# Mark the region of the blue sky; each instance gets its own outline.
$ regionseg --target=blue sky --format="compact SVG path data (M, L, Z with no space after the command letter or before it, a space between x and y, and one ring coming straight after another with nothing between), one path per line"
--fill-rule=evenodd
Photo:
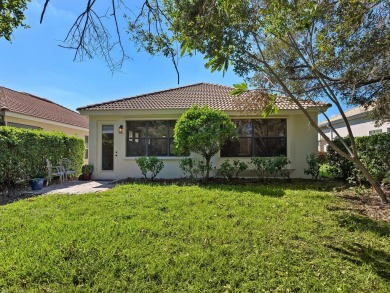
M26 13L26 23L32 27L28 29L20 28L14 31L12 43L0 38L0 85L15 90L31 93L41 97L46 98L73 110L81 106L171 88L177 87L177 76L171 61L162 56L153 57L143 52L137 52L125 33L122 36L124 45L127 53L132 59L125 62L121 71L112 73L103 60L97 58L80 62L73 62L74 52L58 46L66 35L74 20L83 8L80 4L84 5L85 1L74 1L52 0L49 4L43 23L39 24L40 14L42 10L43 0L32 0ZM220 71L212 73L204 67L204 61L201 55L179 59L180 81L180 86L201 82L206 82L230 86L243 81L230 70L224 77ZM126 21L121 21L120 28L125 32L126 28Z

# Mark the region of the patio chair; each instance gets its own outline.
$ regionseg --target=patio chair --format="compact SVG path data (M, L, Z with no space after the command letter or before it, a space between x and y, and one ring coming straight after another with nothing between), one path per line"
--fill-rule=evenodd
M64 179L64 175L63 166L53 166L48 158L46 161L48 172L48 176L47 183L49 184L54 177L59 177L60 183L62 183Z
M69 180L70 179L72 175L76 175L76 171L72 169L72 164L71 160L67 158L63 158L62 160L61 158L61 165L63 166L64 176L65 181L67 181L67 177L69 176Z

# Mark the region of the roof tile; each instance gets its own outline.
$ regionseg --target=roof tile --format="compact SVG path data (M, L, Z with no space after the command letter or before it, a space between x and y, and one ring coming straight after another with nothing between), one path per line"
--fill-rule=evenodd
M15 91L4 87L0 87L0 109L5 109L11 112L48 120L67 124L84 128L89 128L88 118L83 116L78 113L64 107L46 99L38 97L28 93L20 92Z
M135 96L106 102L86 106L78 108L77 110L89 111L108 110L152 110L175 109L189 109L194 103L200 106L207 105L212 108L227 111L240 111L240 103L237 103L237 97L229 95L233 88L225 86L206 83L199 83L191 85L160 91ZM279 97L276 103L280 110L285 110L298 109L297 105L286 98ZM302 101L303 107L308 108L323 107L327 104L319 103L315 103L307 101Z

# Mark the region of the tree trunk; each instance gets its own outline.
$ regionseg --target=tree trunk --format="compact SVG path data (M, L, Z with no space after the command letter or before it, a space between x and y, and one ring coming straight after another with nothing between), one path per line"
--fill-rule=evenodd
M380 185L372 176L366 168L359 159L360 158L354 158L353 161L361 172L362 172L365 177L369 182L381 199L382 203L384 204L388 204L389 202L386 195L382 189Z
M204 177L208 180L209 179L210 163L211 157L209 156L205 156L206 164L206 177Z

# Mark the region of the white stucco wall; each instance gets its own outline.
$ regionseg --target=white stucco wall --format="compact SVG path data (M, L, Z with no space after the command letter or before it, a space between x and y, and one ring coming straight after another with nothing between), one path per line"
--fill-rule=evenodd
M89 116L90 130L89 147L89 162L95 166L93 177L95 179L120 179L130 177L140 178L142 175L135 161L136 157L126 157L126 133L119 134L118 129L120 125L126 126L126 121L131 120L167 120L178 119L182 112L180 111L174 111L163 113L160 111L156 112L150 111L147 112L139 111L137 112L127 112L119 113L115 116L105 112L95 113ZM297 110L291 110L287 111L281 111L274 118L287 118L287 155L292 162L288 167L291 171L291 178L309 178L302 172L306 165L306 156L311 153L317 151L318 139L317 132L309 123L306 117ZM106 171L101 169L101 133L102 125L114 125L114 171ZM165 167L157 178L179 178L183 176L182 172L179 167L179 161L184 157L160 157L164 162ZM220 158L219 154L212 159L213 165L218 167L227 158ZM243 119L260 117L252 117L236 116L232 113L228 113L232 118ZM251 158L237 158L248 163ZM313 111L312 116L317 122L317 113ZM84 115L90 113L86 111Z
M373 121L367 117L361 116L356 117L352 117L348 118L350 123L351 129L355 137L366 136L370 135L370 131L376 130L380 130L384 133L390 133L390 123L385 123L381 126L376 127ZM333 126L340 136L344 137L348 135L348 132L346 127L344 121L337 121L333 123ZM324 133L332 140L337 137L333 130L328 127L323 127ZM325 140L319 135L319 151L326 151L327 144Z

